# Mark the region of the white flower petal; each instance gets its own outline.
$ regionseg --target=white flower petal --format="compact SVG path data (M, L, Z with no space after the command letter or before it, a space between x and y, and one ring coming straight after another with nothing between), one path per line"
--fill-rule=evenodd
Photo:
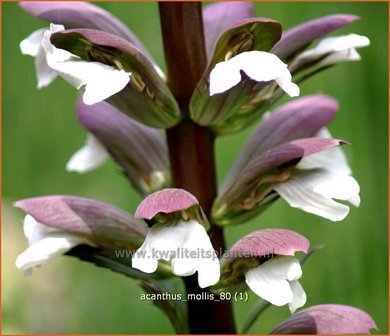
M335 173L323 169L319 169L314 171L305 171L296 169L290 179L282 183L276 184L273 188L278 194L292 206L313 214L326 218L333 221L339 221L344 219L349 212L349 207L333 200L332 197L338 197L350 194L350 198L354 197L353 193L357 192L356 185L349 176L341 175L344 177L349 177L347 181L340 178L344 184L340 185L334 182L339 180L332 177ZM346 185L348 188L347 192L340 189ZM324 195L318 192L324 192ZM329 183L328 187L325 186Z
M321 64L331 64L342 61L351 61L360 59L360 57L354 48L366 47L370 44L370 40L366 37L355 34L349 34L349 35L333 37L329 37L321 40L315 48L302 52L297 58L295 62L305 62L317 60L326 55L331 54L319 63Z
M350 48L352 49L343 50L338 52L332 53L328 56L327 56L318 63L318 65L322 65L322 66L326 65L337 64L335 63L354 61L360 61L361 57L359 53L357 52L355 48Z
M291 82L291 75L286 64L281 61L276 55L262 51L251 51L241 53L226 61L218 63L210 73L210 95L223 92L238 84L241 80L241 75L240 71L244 71L247 76L256 81L261 82L265 82L275 80L284 91L291 96L295 96L299 95L299 89L297 85Z
M233 64L228 61L224 61L217 64L213 69L210 74L210 96L220 93L224 92L231 88L237 84L241 81L241 75L239 71L235 68Z
M173 224L155 224L148 233L142 246L137 250L132 259L132 266L145 272L150 273L154 272L157 268L157 260L162 259L167 261L171 260L172 271L175 275L182 276L193 275L197 270L199 286L203 288L214 284L219 281L220 272L219 261L215 256L215 252L206 231L202 225L195 221L181 222Z
M197 270L196 265L197 267L197 265L196 261L192 260L189 258L182 257L180 258L172 258L171 265L173 275L174 274L180 276L189 276L194 274Z
M23 55L29 55L35 57L37 56L40 49L42 49L41 43L45 32L47 28L42 28L33 32L20 43L20 49Z
M31 34L25 39L20 43L20 47L22 54L31 56L35 57L35 67L37 79L37 83L38 89L48 86L57 76L57 73L48 66L46 59L46 53L41 43L43 39L46 29L44 28L36 31Z
M77 89L78 89L85 84L85 92L83 96L83 102L88 105L91 105L103 101L123 89L128 83L130 79L130 74L122 70L118 70L111 66L97 62L89 62L78 59L72 59L61 62L57 62L52 59L48 64L53 69L62 77Z
M83 238L77 237L69 234L61 233L56 233L58 234L53 234L35 243L30 246L22 253L17 257L16 263L16 267L25 271L26 274L30 274L32 267L39 266L54 257L65 253L75 246L82 244L89 243Z
M172 258L172 253L176 253L179 248L183 245L187 238L188 231L186 227L182 225L169 225L155 224L149 231L142 245L135 253L132 258L132 267L136 268L146 273L153 273L157 268L159 259L168 261Z
M296 168L306 170L321 168L341 173L342 174L350 175L353 172L348 164L347 159L341 147L337 146L308 156L303 157L296 167ZM332 136L326 128L322 128L314 137L323 138L332 138Z
M317 173L322 176L313 187L313 191L326 197L331 198L347 201L356 197L359 193L360 189L359 185L355 179L351 176L346 175L333 172L325 170L325 171Z
M45 31L42 45L46 53L46 60L49 67L57 72L62 77L72 85L78 89L85 84L85 92L83 98L84 103L90 105L94 104L106 99L116 93L120 91L128 84L131 74L122 70L118 70L111 66L97 62L90 62L82 60L77 56L70 53L65 50L56 48L50 41L50 38L53 33L63 30L63 26L59 25L51 25L49 30Z
M289 308L291 313L295 313L296 309L302 307L306 302L306 298L307 300L306 294L303 288L299 282L297 281L291 281L290 284L292 290L293 296L293 300L289 304Z
M211 286L215 284L219 281L220 275L220 266L218 258L214 255L213 259L209 258L206 259L202 261L202 262L198 267L198 281L199 287L204 288Z
M193 221L186 223L186 225L192 225L191 234L188 240L183 247L189 251L194 251L196 256L196 266L198 273L198 283L201 288L208 287L215 284L219 281L220 275L220 265L215 251L212 245L209 237L203 225Z
M250 289L256 294L260 297L274 305L281 306L287 304L291 302L293 298L292 290L288 281L284 279L279 279L271 276L266 272L262 272L261 265L258 267L250 270L245 273L246 282Z
M291 97L295 97L299 96L300 92L299 86L292 82L291 81L291 75L290 78L281 76L281 77L274 79L281 88L284 91Z
M370 40L366 36L362 36L357 34L350 34L342 36L330 37L321 40L318 44L314 49L318 54L324 54L332 52L337 52L345 50L352 48L356 48L365 47L370 45Z
M359 207L360 205L361 200L359 195L356 195L352 196L352 197L348 199L348 202L355 206L355 207Z
M153 259L152 256L151 252L149 249L148 244L145 239L145 241L141 247L133 254L132 259L132 267L140 270L145 273L153 273L157 270L158 266L158 261L157 259Z
M30 215L26 215L24 219L23 225L23 229L25 237L28 239L29 245L31 245L47 237L49 234L54 233L59 231L58 229L42 224L38 222Z
M273 304L279 306L293 302L293 292L289 282L299 279L302 275L301 267L299 262L294 256L277 256L265 262L259 266L246 272L245 276L247 285L259 296Z
M45 52L43 48L41 48L38 53L38 54L35 59L35 67L37 79L37 88L40 89L46 87L52 83L57 77L58 75L56 71L49 67L46 60L46 56Z
M71 157L66 165L66 170L70 172L74 172L83 173L90 171L102 165L109 157L109 155L105 148L99 141L96 137L89 133L88 132L85 146L80 149L75 153Z

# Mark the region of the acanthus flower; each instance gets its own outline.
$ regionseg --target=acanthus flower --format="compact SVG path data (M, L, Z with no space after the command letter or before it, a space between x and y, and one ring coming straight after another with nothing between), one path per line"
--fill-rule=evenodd
M306 294L298 280L302 275L302 270L299 262L294 256L295 252L302 252L307 253L309 246L309 241L301 235L293 231L282 229L266 229L253 232L241 238L227 251L227 256L221 259L223 277L221 279L221 286L237 285L237 281L242 281L243 276L247 285L258 296L276 306L282 306L287 304L292 314L296 309L304 305L306 301Z
M349 207L332 199L336 199L349 202L357 208L360 204L360 198L359 194L360 188L358 183L351 175L352 172L341 148L335 147L304 157L293 170L289 179L282 183L276 184L273 188L278 194L292 206L334 221L339 221L344 219L349 213ZM331 138L330 133L325 129L316 134L321 138Z
M319 66L331 65L336 63L348 61L359 61L361 58L359 54L355 49L358 48L366 47L370 45L370 40L365 36L354 34L350 34L348 35L324 38L313 48L305 51L298 55L292 64L294 68L306 63L318 61Z
M153 224L142 245L135 253L132 258L132 266L146 273L154 273L157 269L159 260L171 261L171 267L173 274L180 276L189 276L198 273L198 283L201 288L208 287L218 282L220 275L220 268L218 258L200 218L202 216L197 199L185 190L172 188L159 191L152 194L145 198L136 211L135 216L150 221L156 216L161 216L164 222Z
M87 245L102 248L127 248L131 250L139 246L148 231L147 227L125 212L113 206L95 200L72 196L45 196L21 200L15 203L15 207L22 208L27 214L24 220L24 232L29 244L28 248L17 257L16 266L24 271L26 275L31 274L33 267L39 266L55 257L68 252L73 248L79 245Z
M122 69L115 69L114 67L98 62L90 62L82 60L77 56L65 50L56 48L50 41L52 34L65 30L64 26L60 25L51 24L49 29L44 31L42 40L38 41L42 31L41 29L29 36L26 40L21 42L21 48L22 52L36 57L36 68L39 87L47 86L55 79L57 73L77 89L85 85L85 92L83 98L85 103L91 105L106 99L116 93L120 91L129 83L131 73L126 72Z
M252 136L237 158L222 186L218 197L214 204L213 219L220 223L234 223L256 215L265 206L281 196L292 206L317 215L336 221L344 219L349 211L349 207L332 200L337 199L349 201L355 206L359 206L359 185L351 175L351 170L342 151L338 146L346 142L331 139L331 135L323 127L333 119L338 107L337 102L325 96L309 96L286 104L273 113L264 118L263 122L254 132Z
M84 238L71 233L44 225L38 222L30 215L26 215L24 219L24 223L23 227L25 236L28 239L29 247L18 256L15 263L17 268L22 269L25 275L32 275L32 269L41 265L51 259L67 252L75 246L83 244L95 246L92 242Z

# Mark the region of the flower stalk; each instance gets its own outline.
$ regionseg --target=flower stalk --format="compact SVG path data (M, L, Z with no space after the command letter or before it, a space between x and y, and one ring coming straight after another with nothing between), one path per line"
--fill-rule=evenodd
M180 123L167 131L167 135L173 183L174 187L185 189L196 196L205 214L209 217L211 206L216 194L216 180L214 146L214 135L210 129L200 126L189 120L188 115L188 108L191 96L206 66L206 59L202 17L201 4L197 3L161 2L159 6L166 64L168 84L178 102L184 117ZM227 301L215 302L211 300L188 301L189 321L189 331L193 334L221 333L228 334L234 334L235 330L231 304ZM212 225L209 233L213 245L216 250L225 249L222 229ZM187 294L199 294L205 291L198 287L196 276L184 277Z

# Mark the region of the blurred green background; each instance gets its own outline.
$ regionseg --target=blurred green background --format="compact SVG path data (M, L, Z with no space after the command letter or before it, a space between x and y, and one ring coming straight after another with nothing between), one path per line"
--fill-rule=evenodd
M140 291L135 281L69 257L60 257L34 271L33 277L25 278L14 266L15 257L27 246L22 231L23 213L11 207L12 201L37 195L56 194L71 194L89 197L112 203L132 213L141 199L132 189L112 161L93 172L83 175L66 172L64 166L71 154L84 144L85 132L75 121L74 102L78 93L61 79L43 90L37 91L32 57L20 55L19 42L33 31L48 24L28 15L15 3L2 3L3 73L2 119L3 127L3 333L174 333L168 321L150 302L139 302ZM368 36L371 41L371 47L360 50L362 62L341 64L301 85L302 94L325 93L339 99L340 109L337 117L330 127L334 136L349 141L353 145L345 148L356 178L360 182L362 203L359 209L353 208L345 221L334 223L289 207L283 200L279 200L262 216L245 225L229 228L226 232L229 246L238 238L258 228L282 227L296 230L310 239L313 245L324 243L326 248L312 257L304 267L302 283L308 295L307 306L323 303L340 303L356 306L370 313L376 321L381 334L387 333L388 300L387 165L387 82L388 68L387 3L256 3L256 14L278 20L287 28L306 20L333 13L349 13L361 16L361 20L340 30L336 34L356 33ZM156 3L113 3L98 3L125 22L141 39L163 69L164 65L157 7ZM217 147L218 171L220 181L250 133L250 129L239 134L218 140ZM267 333L279 321L290 315L287 308L271 307L251 329L252 333ZM245 315L257 298L250 292L250 302L235 304L235 314L238 325L242 325Z

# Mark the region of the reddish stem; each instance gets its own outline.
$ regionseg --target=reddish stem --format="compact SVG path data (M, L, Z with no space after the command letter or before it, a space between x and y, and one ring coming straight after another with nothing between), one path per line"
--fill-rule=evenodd
M159 7L167 70L168 84L176 98L184 116L183 121L167 131L170 160L174 186L185 189L197 197L203 210L208 217L212 203L216 196L216 181L214 143L214 136L210 129L197 125L188 118L188 108L191 96L206 66L206 59L204 43L201 4L192 2L160 2ZM199 288L196 276L184 277L187 294L194 294L204 298L199 300L188 300L190 334L235 334L235 329L231 303L227 301L217 302L211 299L209 291ZM222 229L213 225L209 233L214 247L217 251L225 249Z

